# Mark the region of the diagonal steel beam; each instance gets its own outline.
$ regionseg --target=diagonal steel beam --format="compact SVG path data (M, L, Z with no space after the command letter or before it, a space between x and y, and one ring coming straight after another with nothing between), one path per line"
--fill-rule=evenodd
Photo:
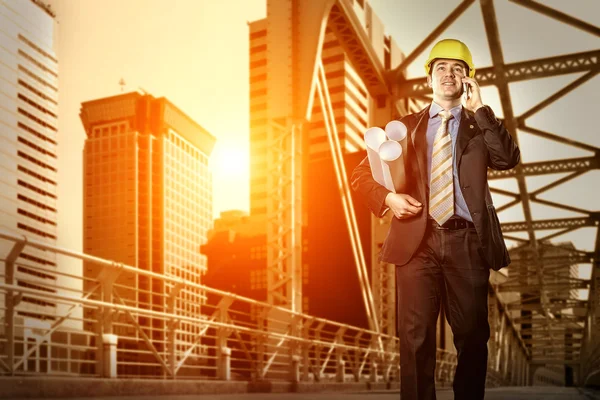
M582 30L596 36L600 36L600 28L552 8L532 0L509 0L509 1L532 10L561 22Z
M9 373L13 372L12 371L10 367L1 359L0 360L0 365L3 369Z
M542 187L541 187L530 193L531 196L536 196L553 188L569 181L584 174L584 173L589 171L588 170L584 170L582 171L578 171L574 172L555 181Z
M543 199L541 199L536 195L530 192L530 197L531 201L551 207L582 214L587 214L592 213L588 210L585 210L580 208L567 205Z
M503 235L504 239L528 244L530 242L526 239L524 239L517 237L504 234Z
M61 327L64 321L66 321L74 311L83 304L74 304L68 309L66 313L55 321L53 323L48 331L39 339L35 345L29 348L27 352L25 352L19 361L13 366L13 370L17 370L22 364L24 364L28 357L36 351L46 342L48 342L51 337L51 335ZM97 283L84 297L83 295L82 299L87 299L100 287L100 283Z
M200 344L202 338L203 338L210 327L211 326L207 323L197 334L192 343L184 353L174 366L172 366L173 376L177 375L177 374L180 369L185 363L188 358L192 353L195 348ZM223 297L219 302L215 308L216 308L212 315L206 319L210 322L214 322L221 311L221 307L228 304L230 305L233 301L233 299L228 297Z
M578 87L582 85L597 75L600 70L597 66L596 68L585 74L556 92L541 102L531 108L519 116L518 119L520 121L524 121L528 118L537 113L549 105L571 92Z
M499 213L519 203L520 202L520 198L517 198L507 203L497 207L496 209L497 213Z
M400 65L393 70L391 76L397 80L408 66L443 32L467 10L471 4L473 4L475 0L463 0L423 41L400 63Z
M143 327L140 324L129 309L124 309L125 314L129 317L135 328L142 338L149 350L151 351L155 358L160 364L164 372L174 377L174 371L169 367L167 363L156 348L153 343L144 331ZM113 295L118 299L122 306L126 306L124 299L120 297L116 291L113 291Z
M497 188L490 188L490 190L492 193L496 193L504 196L511 197L518 199L520 198L520 194L505 190Z
M558 142L564 144L579 148L588 151L592 152L596 154L600 149L594 146L561 136L538 129L534 128L528 126L523 123L519 123L518 128L523 131L534 135Z

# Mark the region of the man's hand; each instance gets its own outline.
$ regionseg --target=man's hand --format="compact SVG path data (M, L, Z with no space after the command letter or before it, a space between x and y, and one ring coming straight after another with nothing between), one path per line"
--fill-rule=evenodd
M464 102L464 106L469 110L473 112L476 112L478 108L482 107L483 105L481 98L481 93L480 88L476 80L472 78L468 77L463 77L462 82L468 85L470 90L469 97L465 99L463 95Z
M405 219L413 217L419 214L422 210L422 204L407 194L402 194L394 193L390 192L385 199L385 204L391 209L397 219Z

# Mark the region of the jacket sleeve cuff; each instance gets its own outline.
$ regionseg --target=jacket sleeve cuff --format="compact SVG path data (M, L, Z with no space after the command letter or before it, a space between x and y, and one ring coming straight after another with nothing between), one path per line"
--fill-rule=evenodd
M376 213L377 217L381 218L385 214L389 208L385 203L386 196L391 192L382 186L377 189L377 194L374 199L374 202L372 206L372 210Z

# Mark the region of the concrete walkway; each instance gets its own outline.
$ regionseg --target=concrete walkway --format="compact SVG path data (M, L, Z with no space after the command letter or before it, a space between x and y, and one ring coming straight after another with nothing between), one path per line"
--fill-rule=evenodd
M139 396L71 398L73 400L159 400L265 400L358 400L362 399L383 400L400 400L400 392L384 392L368 391L370 392L322 393L264 393L211 395L207 394L197 395L163 396ZM588 389L552 387L525 387L521 388L504 388L490 389L486 391L486 400L600 400L600 391L595 391ZM437 393L437 400L453 400L453 394L451 389L440 389Z

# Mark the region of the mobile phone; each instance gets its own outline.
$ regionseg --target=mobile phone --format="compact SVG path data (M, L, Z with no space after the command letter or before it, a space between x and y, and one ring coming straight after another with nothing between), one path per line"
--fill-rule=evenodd
M469 90L470 86L466 83L463 83L463 95L466 101L469 97Z

